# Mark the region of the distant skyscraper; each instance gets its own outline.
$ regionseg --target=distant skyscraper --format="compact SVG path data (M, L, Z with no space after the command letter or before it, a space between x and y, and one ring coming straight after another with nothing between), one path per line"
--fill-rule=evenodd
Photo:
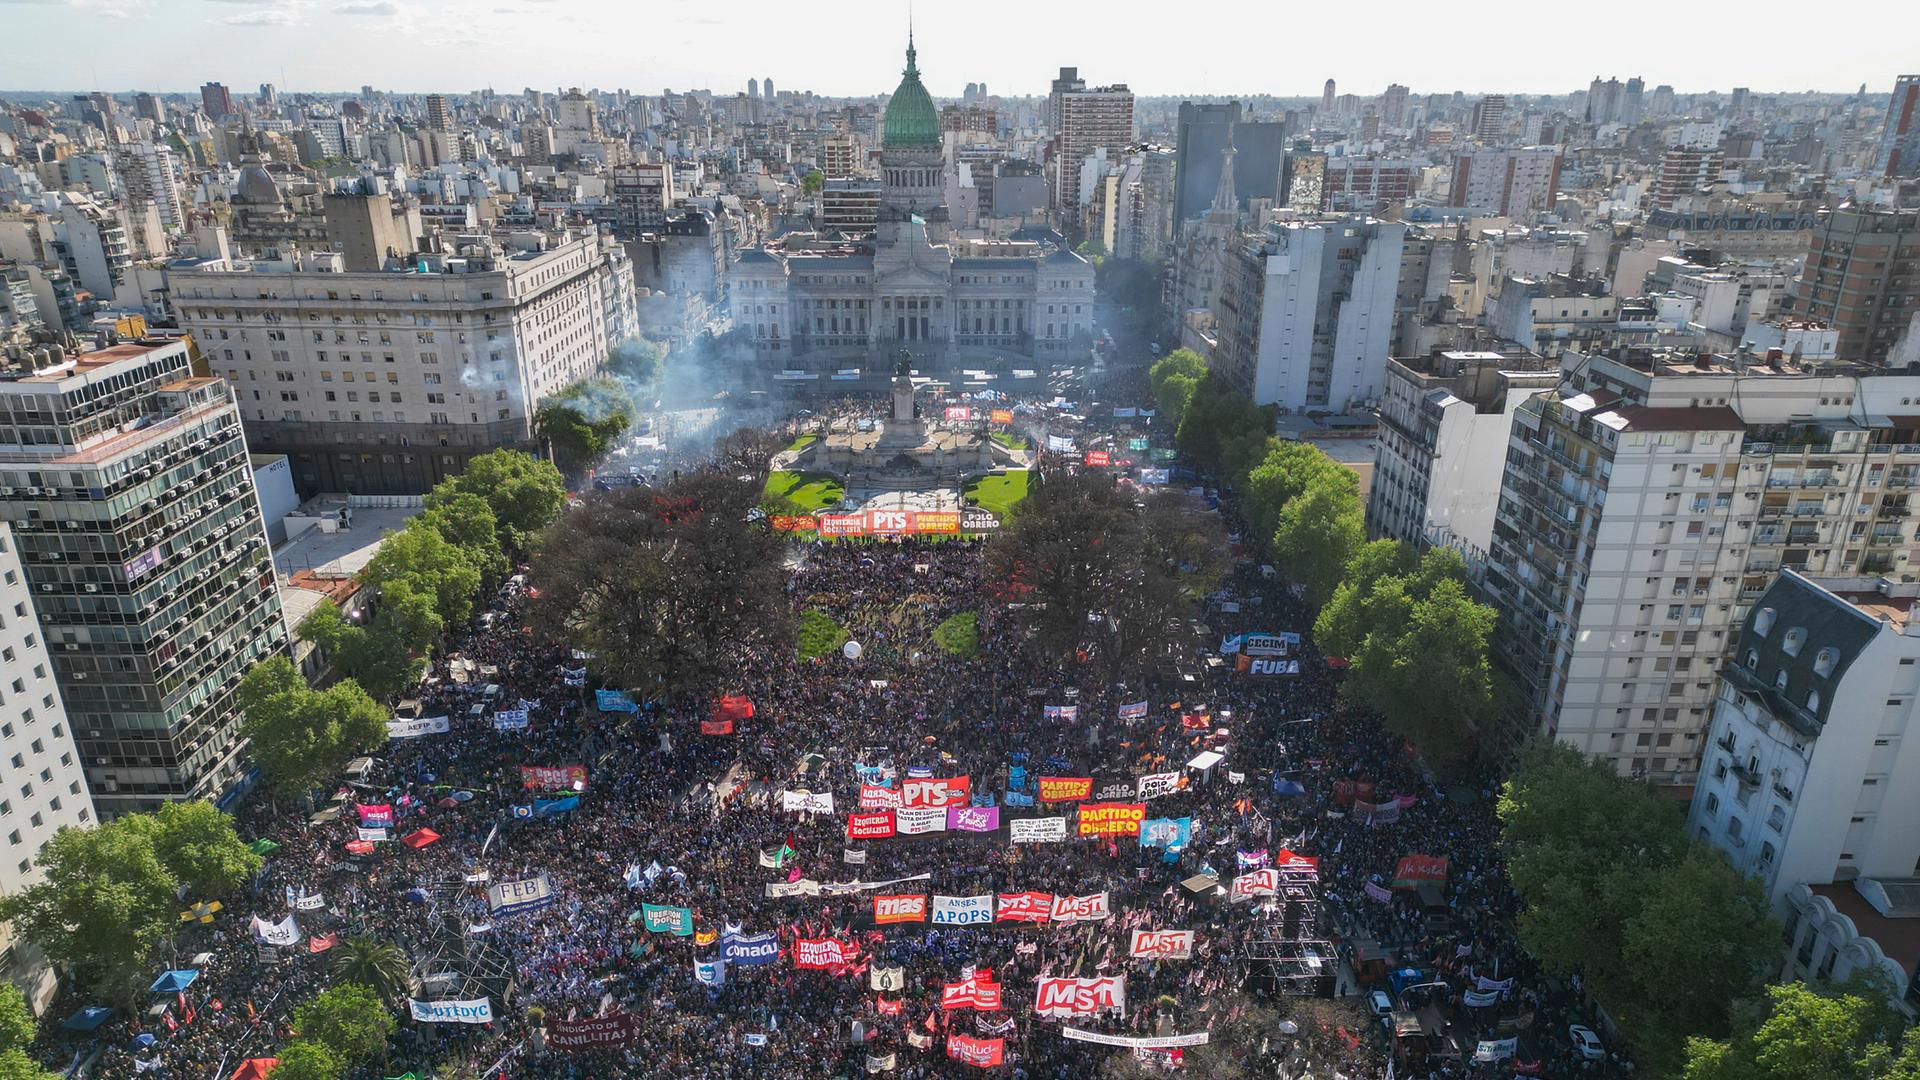
M164 115L158 98L153 94L143 92L135 95L135 117L148 120L156 124L164 123Z
M1747 112L1750 90L1746 87L1734 87L1731 94L1729 106L1729 114L1734 117L1744 117Z
M271 109L277 107L277 90L273 83L262 83L259 87L258 97L261 104L264 108Z
M443 131L451 131L451 118L446 96L438 94L429 94L425 102L427 126L432 130Z
M203 109L209 118L217 120L236 113L230 93L224 85L216 82L208 82L201 87Z
M1505 135L1508 103L1505 96L1496 94L1484 97L1474 105L1472 117L1472 131L1474 136L1482 141L1495 142Z
M1409 88L1403 85L1391 84L1382 95L1380 113L1383 125L1390 129L1399 127L1405 124L1409 94Z
M1644 96L1645 84L1643 78L1636 76L1629 79L1626 84L1622 101L1620 120L1624 123L1638 123L1644 116Z
M1280 199L1280 180L1286 149L1286 125L1278 122L1250 122L1242 119L1242 106L1238 101L1221 103L1181 103L1176 126L1173 223L1176 230L1205 212L1220 180L1221 152L1231 141L1236 151L1236 195L1241 202L1252 198Z
M1073 89L1062 94L1060 100L1060 127L1057 135L1056 184L1053 194L1056 208L1065 211L1081 207L1080 176L1084 160L1103 148L1111 158L1133 141L1134 95L1124 83L1109 86Z
M1336 84L1334 79L1330 78L1324 83L1321 107L1322 113L1329 115L1333 112L1336 94Z
M764 100L769 103L773 102L776 96L774 80L769 77L764 80L762 85L763 87Z
M1655 87L1650 97L1646 113L1647 117L1660 118L1672 115L1675 108L1675 91L1670 84L1662 84Z
M1889 103L1876 157L1876 167L1883 177L1920 176L1920 75L1904 75L1897 79Z
M747 96L752 99L758 99L760 95L759 81L755 78L750 78L747 85Z

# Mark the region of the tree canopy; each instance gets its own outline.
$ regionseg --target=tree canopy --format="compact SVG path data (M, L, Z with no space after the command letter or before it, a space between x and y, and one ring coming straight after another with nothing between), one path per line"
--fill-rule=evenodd
M1904 1019L1888 1002L1889 988L1881 980L1856 976L1837 984L1788 983L1767 987L1764 1003L1725 1040L1695 1038L1688 1041L1683 1080L1913 1080L1920 1077L1920 1038L1908 1031Z
M632 427L637 414L631 394L622 382L609 376L581 380L542 400L536 408L532 421L534 433L551 446L566 472L578 472L604 455L621 435Z
M473 457L459 474L438 484L426 497L426 508L433 509L457 493L473 494L485 499L493 510L500 539L518 551L526 551L535 536L558 518L566 500L564 480L555 465L519 451L501 449Z
M1723 1038L1729 1033L1733 1001L1751 995L1778 948L1779 935L1758 885L1735 871L1712 850L1686 836L1679 804L1644 783L1629 780L1564 744L1538 738L1523 746L1498 803L1501 851L1523 908L1515 926L1522 945L1551 972L1582 974L1584 984L1625 1029L1640 1061L1663 1072L1678 1069L1687 1037Z
M294 1014L293 1023L302 1038L322 1045L342 1064L351 1067L384 1053L389 1038L397 1027L393 1014L373 989L359 983L346 983L329 988L299 1007Z
M411 969L406 954L397 944L361 935L345 938L334 950L333 967L336 975L345 982L359 984L370 988L383 998L391 997L405 990L409 985Z
M270 1080L338 1080L342 1072L342 1065L337 1056L320 1043L300 1038L289 1044L279 1052L278 1065L269 1073Z
M783 599L782 547L764 521L748 520L759 499L761 484L713 472L687 474L666 486L628 488L589 501L562 518L544 538L532 569L542 594L533 611L536 622L555 637L597 654L600 671L611 681L646 692L675 693L719 687L731 676L730 648L755 639L784 649L792 634Z
M1177 431L1185 409L1207 371L1206 361L1193 351L1184 348L1175 350L1149 367L1149 383L1156 406L1156 419L1171 430Z
M304 795L335 775L355 756L385 743L387 713L353 679L343 679L324 690L314 691L286 656L276 655L253 666L242 679L237 696L244 717L240 733L251 742L251 755L273 785L289 795Z
M1223 571L1223 541L1215 519L1190 512L1175 495L1149 494L1136 506L1135 496L1101 473L1051 475L1035 486L1016 517L990 549L996 579L1007 584L1008 599L1022 605L1014 613L1042 651L1057 656L1097 655L1109 671L1136 670L1129 665L1153 662L1169 650L1190 643L1191 633L1180 616L1197 596L1213 591Z

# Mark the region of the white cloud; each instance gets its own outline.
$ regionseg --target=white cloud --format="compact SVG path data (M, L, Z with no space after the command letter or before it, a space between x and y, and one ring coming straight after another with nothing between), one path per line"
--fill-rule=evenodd
M400 7L389 0L375 0L374 2L345 3L335 8L336 14L356 16L393 16L400 13Z
M298 20L292 12L277 9L256 11L230 16L221 20L225 25L252 27L286 27L296 25Z

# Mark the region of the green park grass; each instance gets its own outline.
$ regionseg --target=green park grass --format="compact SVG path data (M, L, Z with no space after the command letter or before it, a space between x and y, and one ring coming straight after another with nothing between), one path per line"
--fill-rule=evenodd
M964 493L967 500L1004 518L1012 511L1013 507L1026 498L1029 487L1029 472L1023 468L977 477L967 483Z
M776 470L769 473L763 495L770 501L789 503L803 513L811 513L838 502L844 495L844 489L839 481L826 474Z

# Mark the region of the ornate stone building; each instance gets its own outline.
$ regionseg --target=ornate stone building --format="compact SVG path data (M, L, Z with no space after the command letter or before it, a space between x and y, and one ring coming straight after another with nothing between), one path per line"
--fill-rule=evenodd
M886 107L881 143L882 199L874 234L841 239L797 237L740 252L730 280L733 321L747 332L757 356L772 365L793 369L863 366L870 357L892 358L904 346L921 365L1025 359L1069 359L1086 354L1092 339L1094 267L1072 251L1043 243L971 241L949 237L944 191L948 167L937 108L921 81L911 37L902 80Z

